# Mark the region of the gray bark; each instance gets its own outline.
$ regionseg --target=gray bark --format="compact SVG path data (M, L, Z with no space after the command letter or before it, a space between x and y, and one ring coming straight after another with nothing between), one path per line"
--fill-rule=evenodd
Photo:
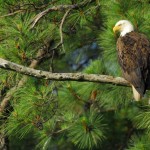
M1 68L18 72L19 73L38 78L42 78L48 80L66 81L75 81L84 82L82 81L93 82L101 83L114 84L124 86L130 86L129 82L128 82L123 78L119 77L115 77L106 75L93 74L77 73L53 73L45 71L33 69L33 68L26 67L0 58L0 68Z

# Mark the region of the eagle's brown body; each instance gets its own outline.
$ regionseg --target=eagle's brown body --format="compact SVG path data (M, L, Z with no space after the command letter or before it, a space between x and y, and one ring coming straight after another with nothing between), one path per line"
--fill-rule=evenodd
M120 36L117 41L117 47L119 64L120 64L124 78L132 84L132 85L140 95L142 97L147 89L150 88L150 43L146 36L142 34L133 31L128 33L124 36Z

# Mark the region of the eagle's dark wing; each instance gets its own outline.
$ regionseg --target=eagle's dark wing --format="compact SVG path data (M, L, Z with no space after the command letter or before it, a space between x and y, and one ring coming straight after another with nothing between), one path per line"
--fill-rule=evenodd
M122 37L119 37L117 43L118 57L120 65L121 66L124 78L132 84L141 96L145 93L146 87L147 89L150 85L150 43L146 37L142 34L140 34L136 32L131 32Z

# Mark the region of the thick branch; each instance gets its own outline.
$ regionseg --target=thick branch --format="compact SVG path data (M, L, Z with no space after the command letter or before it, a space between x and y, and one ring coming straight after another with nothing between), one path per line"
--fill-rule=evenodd
M17 64L0 58L0 68L3 68L9 70L15 71L19 73L27 75L36 77L37 78L41 78L49 80L67 81L69 80L72 81L85 81L92 82L113 84L125 86L130 86L128 82L123 78L119 77L115 77L115 78L111 76L105 75L88 74L80 73L53 73L45 71L39 70L34 69L20 65Z

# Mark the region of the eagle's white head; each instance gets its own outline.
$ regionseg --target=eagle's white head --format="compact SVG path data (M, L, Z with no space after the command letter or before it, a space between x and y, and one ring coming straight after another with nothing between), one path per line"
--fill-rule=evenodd
M127 20L121 20L117 22L113 29L114 33L115 32L119 31L120 32L120 36L124 36L128 33L135 30L134 29L134 28L131 22Z

